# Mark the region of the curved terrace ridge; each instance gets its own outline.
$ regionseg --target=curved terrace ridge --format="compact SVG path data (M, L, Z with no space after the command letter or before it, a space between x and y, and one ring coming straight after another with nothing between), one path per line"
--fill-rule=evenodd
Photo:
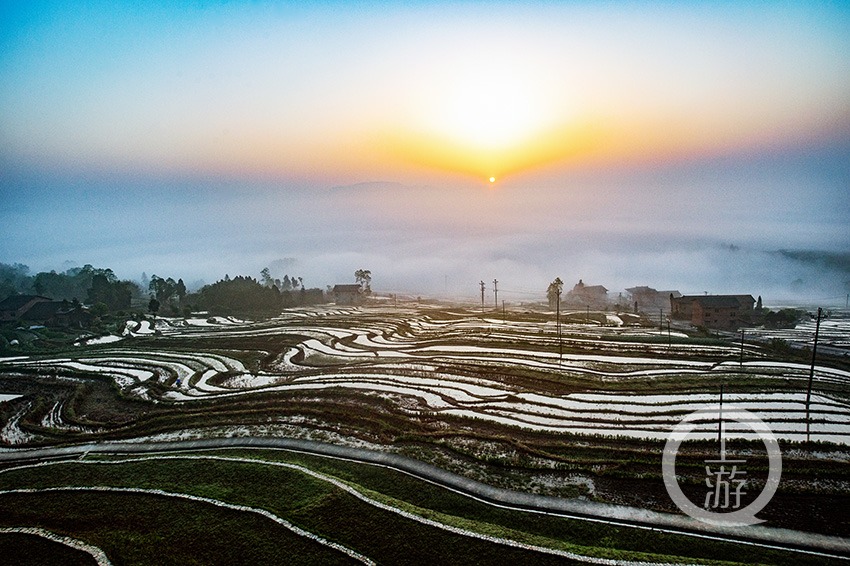
M840 558L850 557L850 539L763 526L737 527L733 528L703 523L687 517L624 506L520 492L494 487L405 456L362 448L341 446L300 439L284 438L209 438L205 439L161 442L108 442L45 448L8 450L0 452L0 463L52 460L84 456L89 453L117 455L166 453L223 449L282 449L390 468L489 504L507 508L556 515L581 520L601 522L614 525L657 530L673 533Z

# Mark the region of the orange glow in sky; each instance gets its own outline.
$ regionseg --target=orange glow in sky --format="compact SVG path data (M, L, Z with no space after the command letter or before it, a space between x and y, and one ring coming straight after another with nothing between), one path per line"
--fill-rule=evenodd
M722 148L748 148L850 128L850 43L842 23L847 11L836 8L833 16L793 2L780 10L753 3L721 3L697 7L638 4L618 7L582 3L496 4L484 11L464 4L357 11L335 4L298 9L284 4L263 14L259 8L235 5L203 10L160 7L147 12L128 4L115 6L108 15L83 9L43 14L46 22L71 22L61 26L44 24L30 43L26 34L12 34L0 74L0 126L10 160L101 165L314 179L324 175L351 182L367 179L411 179L421 172L434 176L499 179L554 166L688 157ZM98 18L118 18L134 29L98 25ZM162 25L171 18L191 25Z

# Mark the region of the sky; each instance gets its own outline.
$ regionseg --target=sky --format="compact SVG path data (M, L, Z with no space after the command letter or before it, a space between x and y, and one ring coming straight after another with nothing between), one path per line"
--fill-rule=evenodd
M257 276L263 267L302 276L309 287L352 282L355 269L371 269L376 291L475 298L479 280L500 280L500 298L514 303L542 298L552 279L605 285L613 294L636 284L691 293L747 293L777 300L800 298L844 303L850 282L850 4L843 2L316 2L4 2L0 8L0 262L28 264L34 272L87 263L112 269L122 278L139 279L142 273L207 282L239 274Z

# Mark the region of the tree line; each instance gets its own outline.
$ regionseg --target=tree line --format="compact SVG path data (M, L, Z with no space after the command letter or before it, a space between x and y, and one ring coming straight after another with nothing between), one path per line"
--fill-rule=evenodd
M18 263L9 265L0 263L0 300L13 295L22 294L34 294L57 300L65 300L71 302L83 302L91 305L102 304L109 310L126 310L130 308L132 299L143 296L142 289L133 281L119 280L111 269L96 268L89 264L82 267L74 267L60 273L53 271L30 275L28 266Z
M0 264L0 300L18 294L33 294L56 300L65 300L77 304L84 303L92 307L92 312L97 316L136 309L156 314L189 316L192 312L205 311L215 314L249 314L274 315L284 308L321 303L326 300L325 293L319 288L307 289L302 277L286 275L281 279L272 278L269 268L262 269L259 280L248 276L226 277L194 292L189 292L182 278L162 277L155 274L148 280L145 274L146 289L134 281L118 279L111 269L97 268L89 264L59 272L54 271L31 274L29 267L23 264Z

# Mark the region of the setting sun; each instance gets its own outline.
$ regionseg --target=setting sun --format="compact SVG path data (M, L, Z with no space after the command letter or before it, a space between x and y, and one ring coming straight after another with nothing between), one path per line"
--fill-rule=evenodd
M443 97L434 113L434 131L460 144L479 149L490 150L507 148L537 133L546 123L542 108L524 77L505 76L505 71L499 72L495 69L484 69L458 80L444 91Z
M491 183L495 183L496 178L492 176L489 178L489 182Z
M431 71L428 84L419 84L406 118L386 130L382 137L389 154L403 161L417 163L438 170L458 172L495 182L496 173L516 172L563 155L564 136L552 139L551 132L577 120L572 98L546 69L541 68L520 50L504 50L489 44L487 49L472 49L446 66ZM574 135L565 139L574 142Z

